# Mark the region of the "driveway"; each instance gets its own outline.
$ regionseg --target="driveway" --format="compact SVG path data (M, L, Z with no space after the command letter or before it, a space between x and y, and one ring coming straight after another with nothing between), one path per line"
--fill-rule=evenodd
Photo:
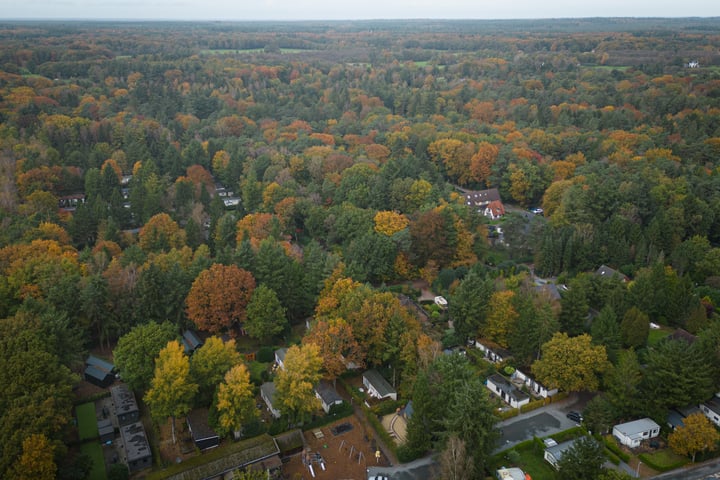
M501 433L495 453L508 449L521 442L537 437L545 437L572 428L578 424L566 417L567 412L574 410L581 411L587 401L586 396L573 395L562 401L548 405L524 414L499 422L497 426Z
M424 457L412 462L394 467L369 467L367 470L368 478L380 474L387 476L392 480L426 480L439 478L439 465L430 457Z

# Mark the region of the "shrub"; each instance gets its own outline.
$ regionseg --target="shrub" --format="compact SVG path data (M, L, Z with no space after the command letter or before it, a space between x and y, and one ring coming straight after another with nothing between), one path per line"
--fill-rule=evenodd
M607 457L609 461L616 465L619 465L620 461L621 461L620 458L611 451L609 449L605 448L604 453L606 457Z
M397 450L397 458L400 463L405 463L410 462L419 458L424 455L425 452L420 451L416 449L412 448L407 445L401 445Z
M622 450L617 444L615 438L611 435L604 435L603 438L603 442L607 448L621 459L626 462L630 460L630 455L622 451Z
M273 347L268 346L260 347L256 355L256 361L263 363L269 363L274 361L274 351Z
M399 408L403 407L407 403L403 400L399 400L397 401L384 401L377 404L371 407L371 411L378 416L382 416L390 414L395 412Z
M580 426L576 426L553 435L553 439L554 439L559 443L586 435L587 433L585 429Z
M545 405L546 403L545 399L539 399L530 402L520 408L523 413L532 411L541 407Z

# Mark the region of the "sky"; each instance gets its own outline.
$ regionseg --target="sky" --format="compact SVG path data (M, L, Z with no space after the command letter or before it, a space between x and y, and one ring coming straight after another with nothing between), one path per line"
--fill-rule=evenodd
M466 0L88 0L0 0L0 19L125 19L172 20L332 20L378 19L499 19L613 17L709 17L720 16L720 1L716 0Z

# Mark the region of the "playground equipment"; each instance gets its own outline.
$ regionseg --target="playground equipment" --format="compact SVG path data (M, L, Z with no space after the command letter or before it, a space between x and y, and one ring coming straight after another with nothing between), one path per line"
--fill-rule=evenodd
M314 462L320 466L321 470L326 471L326 466L325 461L319 452L312 453L309 448L302 454L302 461L303 463L309 471L312 477L315 478L315 471L313 467Z

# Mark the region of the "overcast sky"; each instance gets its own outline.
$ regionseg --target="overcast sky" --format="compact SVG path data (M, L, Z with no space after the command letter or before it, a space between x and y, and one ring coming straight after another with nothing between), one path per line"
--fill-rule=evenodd
M703 17L720 16L720 1L715 0L453 0L0 0L0 19L149 19L190 20L303 20L429 18L470 19L554 18L569 17L681 17L696 16Z

